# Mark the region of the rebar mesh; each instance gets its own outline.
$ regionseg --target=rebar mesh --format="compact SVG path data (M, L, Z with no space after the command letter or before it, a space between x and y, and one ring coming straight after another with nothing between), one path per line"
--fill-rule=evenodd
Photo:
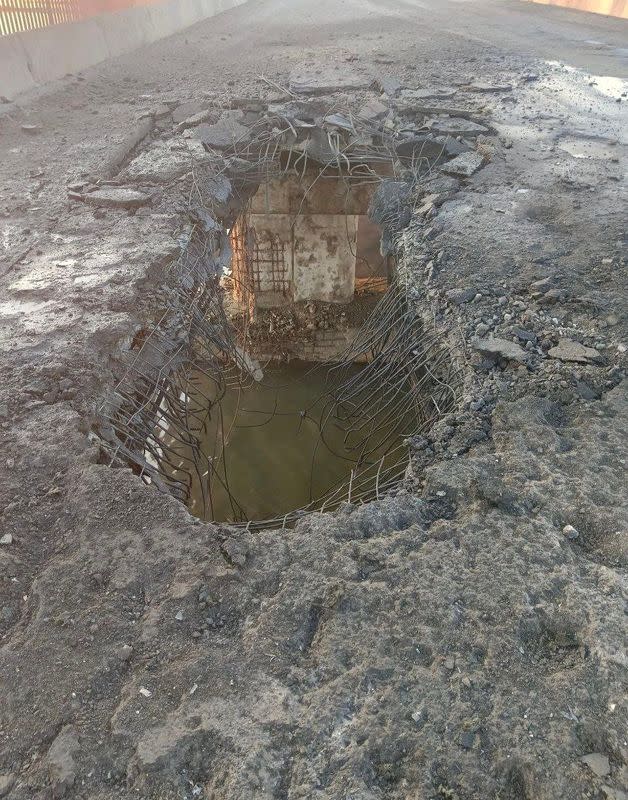
M342 429L347 470L346 479L301 507L268 520L248 520L244 500L231 492L226 458L228 431L224 430L221 404L228 390L246 387L263 374L252 355L246 322L237 328L226 315L222 279L230 264L233 268L232 287L242 306L250 307L256 284L246 267L246 216L241 214L231 229L231 240L236 243L234 260L227 230L216 222L204 186L208 175L193 168L188 209L198 221L189 235L182 255L172 268L171 288L163 300L163 312L148 331L137 337L120 379L103 409L102 439L111 464L131 464L142 478L189 504L194 491L197 516L214 519L212 486L220 486L230 499L229 522L254 527L285 526L314 509L331 510L343 502L362 502L390 490L408 475L409 461L404 439L421 433L456 404L460 375L435 331L425 330L407 297L406 286L394 281L352 343L330 363L316 366L330 375L330 387L323 397L313 398L312 409L317 404L318 447L326 448L330 420ZM241 204L247 204L253 186L301 167L303 176L312 159L305 148L294 149L300 138L292 120L281 117L282 127L264 122L238 147L234 179L234 159L225 159L209 180L213 182L228 174L236 192L241 188ZM348 139L322 131L316 144L319 167L315 180L324 180L332 167L349 185L382 182L376 163L392 163L391 143L379 128L377 140L366 141L364 123L359 132L353 122ZM210 449L206 441L210 424L220 432ZM356 375L349 368L359 360L365 364Z

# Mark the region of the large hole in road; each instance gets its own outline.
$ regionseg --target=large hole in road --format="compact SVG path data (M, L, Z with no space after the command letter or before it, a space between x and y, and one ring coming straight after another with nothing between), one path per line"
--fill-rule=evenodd
M407 444L453 406L457 394L445 376L451 366L437 337L424 330L391 258L380 245L381 230L372 220L379 187L393 176L392 161L380 151L341 149L327 136L320 159L294 146L273 153L272 159L242 163L237 207L219 221L203 207L189 236L176 285L154 327L137 334L131 362L108 404L104 439L112 463L130 463L143 479L180 498L198 518L257 527L287 526L311 510L332 510L343 502L362 503L395 489L411 472ZM329 151L342 155L330 162Z

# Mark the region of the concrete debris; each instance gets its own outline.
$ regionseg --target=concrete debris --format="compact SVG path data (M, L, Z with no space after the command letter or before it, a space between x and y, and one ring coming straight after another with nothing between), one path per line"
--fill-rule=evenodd
M394 146L397 154L401 159L417 163L422 159L428 159L431 163L446 156L446 143L440 142L431 134L420 134L401 141Z
M139 191L122 187L106 187L81 195L80 199L88 204L101 207L131 209L138 208L149 203L152 198L148 195Z
M390 98L395 97L403 86L403 84L398 78L386 76L382 76L377 78L370 84L370 88L376 91L378 91Z
M77 732L73 726L66 725L54 740L47 754L48 770L53 799L62 798L70 788L74 785L76 777L76 767L74 759L74 755L80 748Z
M483 156L479 153L475 151L470 151L461 154L440 167L441 171L453 175L463 177L470 177L481 168L484 162Z
M171 111L170 107L167 104L163 103L152 108L150 112L153 118L158 119L162 119L170 115Z
M5 797L13 787L15 780L15 775L12 773L6 773L4 774L0 774L0 798Z
M336 162L340 156L340 151L333 146L333 142L324 130L315 126L308 134L307 138L297 144L293 145L293 149L306 153L311 158L321 164L326 164Z
M359 111L358 116L362 121L375 121L379 120L389 112L389 106L380 100L375 98L368 101Z
M475 338L471 340L471 346L479 352L487 356L496 358L499 357L508 360L514 360L522 363L526 363L528 359L528 355L525 350L515 343L508 340L497 338L489 338L483 339Z
M441 135L434 137L434 140L443 146L446 154L449 157L453 157L469 151L473 149L465 140L460 140L448 135Z
M331 126L343 129L349 131L354 131L354 126L350 119L344 115L338 113L334 113L336 114L329 115L324 118L324 122Z
M174 138L169 143L159 142L145 150L132 160L124 172L125 177L139 182L160 183L166 183L174 180L188 172L195 166L207 161L209 157L200 142L178 138Z
M608 757L600 753L591 753L584 756L580 759L593 773L599 777L604 777L610 773L610 765Z
M458 117L441 117L439 118L433 118L427 121L426 126L433 132L455 136L476 136L480 134L485 134L489 132L487 127L473 121Z
M296 94L315 95L330 94L336 92L364 89L368 88L371 80L368 76L346 70L339 72L330 69L314 72L296 73L290 77L289 87L290 91Z
M207 148L221 150L231 148L238 144L243 144L250 139L249 129L240 124L243 117L242 111L225 111L215 124L201 124L193 130L193 136L201 141Z
M585 346L577 342L567 338L560 338L558 345L549 349L548 355L552 358L567 362L585 363L593 363L597 362L601 359L601 355L596 349Z
M172 114L173 123L177 124L181 123L190 118L207 111L209 103L205 102L192 101L183 103L175 108Z
M461 305L470 301L476 296L476 289L451 289L446 292L446 296L456 305Z
M507 92L512 90L512 84L493 84L480 81L476 81L471 83L468 88L477 92L490 93Z
M604 793L607 800L628 800L628 793L620 789L617 789L603 784L602 789Z
M422 101L426 99L446 99L454 96L457 92L456 88L448 87L425 89L402 89L399 93L399 98L403 101L409 102Z
M118 648L117 652L117 656L119 660L124 662L128 661L131 657L133 653L133 647L128 644L124 644Z
M409 224L411 217L412 192L410 186L404 181L384 180L380 182L373 196L370 207L369 214L372 220L384 229L381 244L383 254L391 251L393 245L392 236L393 232L402 230Z
M210 110L204 110L187 118L178 124L175 129L178 134L190 128L192 128L217 116L215 113ZM212 120L216 122L216 119Z

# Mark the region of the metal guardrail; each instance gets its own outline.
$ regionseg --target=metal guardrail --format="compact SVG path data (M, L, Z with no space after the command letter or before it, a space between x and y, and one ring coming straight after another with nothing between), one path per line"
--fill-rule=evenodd
M149 5L156 0L0 0L0 35L6 35L88 18L100 14L113 12L136 6Z

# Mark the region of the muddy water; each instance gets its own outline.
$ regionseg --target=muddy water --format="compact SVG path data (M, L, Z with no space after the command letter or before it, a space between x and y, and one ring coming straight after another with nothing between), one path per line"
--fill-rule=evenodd
M237 521L243 519L260 520L274 518L309 504L343 481L348 480L362 449L364 436L345 430L349 426L339 418L348 410L339 408L331 396L340 378L339 370L329 371L298 361L266 368L263 381L245 389L235 388L228 390L203 431L198 433L204 457L209 457L214 468L192 478L191 512L206 519ZM406 434L412 431L412 420L387 420L384 402L378 410L377 397L364 408L368 415L360 418L364 433L376 431L369 444L375 448L366 461L374 466L363 490L374 487L376 471L380 469L380 480L397 462L398 455L384 457L387 451L401 443L402 431ZM355 364L342 367L342 381L358 376L363 367ZM208 385L200 386L198 375L195 383L205 392L211 391Z

